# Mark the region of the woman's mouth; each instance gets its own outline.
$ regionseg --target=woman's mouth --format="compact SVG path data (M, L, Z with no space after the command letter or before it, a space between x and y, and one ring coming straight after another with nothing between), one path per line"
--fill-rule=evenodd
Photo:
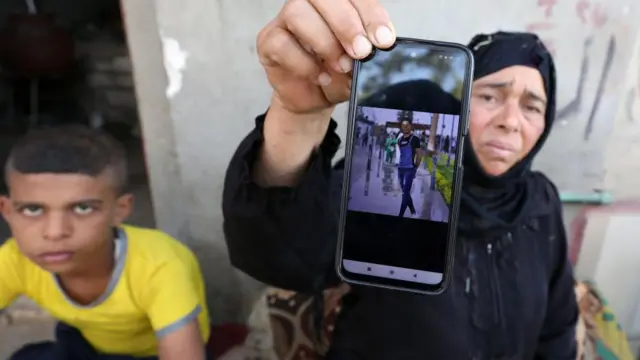
M496 141L492 141L485 144L485 148L494 156L503 158L508 157L514 153L515 149L509 144L501 142Z

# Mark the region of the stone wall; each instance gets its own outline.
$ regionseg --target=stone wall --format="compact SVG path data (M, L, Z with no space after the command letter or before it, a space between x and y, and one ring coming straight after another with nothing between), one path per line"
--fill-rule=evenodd
M136 129L138 122L136 100L132 75L132 67L126 43L108 36L96 36L87 40L79 41L77 45L77 52L80 59L84 64L87 70L87 91L81 95L89 114L94 114L94 121L99 121L95 116L101 117L105 121L111 123L124 123Z

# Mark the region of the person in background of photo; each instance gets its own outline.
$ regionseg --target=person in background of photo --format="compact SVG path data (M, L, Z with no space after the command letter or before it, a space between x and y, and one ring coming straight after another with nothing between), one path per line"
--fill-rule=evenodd
M421 152L421 146L419 138L413 134L412 123L407 120L402 120L401 125L402 134L398 139L398 145L400 156L398 166L398 176L403 195L400 208L399 217L403 217L408 207L413 216L416 212L411 195L411 191L417 168L422 157Z
M392 163L394 158L395 153L395 149L397 142L396 138L392 135L394 134L389 133L387 136L385 143L385 159L386 163Z
M369 131L368 129L362 134L361 141L362 141L361 145L364 147L368 146L369 140Z
M429 135L426 130L424 130L422 136L421 141L422 155L421 159L421 163L424 168L424 169L428 169L429 150L428 147Z
M401 155L400 149L398 145L400 140L403 135L401 130L400 130L394 134L395 141L394 154L393 165L397 167L400 161L400 153Z
M378 160L382 161L386 156L386 137L381 134L380 134L375 135L377 150L376 148Z
M443 144L443 151L448 154L450 153L450 148L451 140L449 135L448 135L446 136L445 136Z

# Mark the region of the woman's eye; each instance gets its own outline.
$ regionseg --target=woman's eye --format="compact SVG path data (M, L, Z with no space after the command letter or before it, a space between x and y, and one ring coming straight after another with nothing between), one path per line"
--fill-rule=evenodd
M94 210L95 209L91 206L82 204L81 204L74 206L73 210L76 214L81 215L86 215L91 214Z
M482 100L486 102L490 102L495 101L496 98L494 96L485 94L480 94L479 97Z
M38 206L27 206L20 209L21 213L26 216L31 217L35 217L40 216L43 212L43 208Z
M542 112L539 107L533 106L528 106L527 105L526 110L532 112L539 114L543 113Z

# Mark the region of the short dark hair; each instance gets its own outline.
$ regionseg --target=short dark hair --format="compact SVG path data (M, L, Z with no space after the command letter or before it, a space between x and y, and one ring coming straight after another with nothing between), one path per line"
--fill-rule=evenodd
M120 193L127 191L128 181L128 169L126 151L121 143L107 133L85 126L73 125L42 127L31 131L21 138L12 148L5 166L5 183L12 171L24 174L41 174L45 173L66 174L81 174L96 177L108 170L113 171L116 190Z

